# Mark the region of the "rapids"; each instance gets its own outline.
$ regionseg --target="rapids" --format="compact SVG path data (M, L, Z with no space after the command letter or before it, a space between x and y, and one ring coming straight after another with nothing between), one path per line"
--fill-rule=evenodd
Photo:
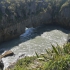
M37 54L45 53L45 49L51 48L51 44L56 45L57 42L59 45L62 45L67 42L67 38L69 33L70 33L70 31L64 29L58 26L44 26L46 25L35 28L26 28L26 30L24 34L20 35L20 37L16 39L6 42L0 45L0 53L2 53L4 51L8 50L12 50L15 54L15 56L11 56L4 58L2 58L4 65L5 66L4 69L8 67L10 65L15 62L19 59L20 55L25 54L25 56L30 56L35 55L35 52L39 53Z

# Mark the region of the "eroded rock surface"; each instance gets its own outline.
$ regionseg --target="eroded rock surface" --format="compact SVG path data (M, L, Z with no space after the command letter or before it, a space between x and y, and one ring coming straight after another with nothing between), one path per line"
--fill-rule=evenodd
M59 25L60 25L70 29L70 0L19 0L21 1L17 0L0 0L0 42L3 42L14 38L19 36L20 35L25 32L25 28L28 27L28 28L32 27L36 27L43 24L51 24L56 25L54 24Z

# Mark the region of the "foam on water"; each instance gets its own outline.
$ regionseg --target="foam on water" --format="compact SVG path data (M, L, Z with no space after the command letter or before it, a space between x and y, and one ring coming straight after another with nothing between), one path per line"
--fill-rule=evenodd
M14 56L3 58L2 59L2 60L4 64L4 70L9 66L14 63L17 62L18 59L20 59L20 55L24 54L22 53L17 53L19 54ZM23 57L24 57L24 56L23 55ZM21 58L22 58L22 57L21 56Z
M22 50L19 50L20 45L21 47L24 47L22 46L22 43L17 46L15 46L14 48L10 49L12 51L15 53L15 56L7 57L6 58L2 58L2 60L4 64L4 70L6 69L8 66L15 62L19 59L23 58L24 56L21 56L23 53ZM22 39L23 37L29 37L35 28L26 28L25 33L22 34L22 35L20 35L20 39ZM17 50L19 50L19 52L16 52ZM24 54L26 54L26 52L24 52ZM1 49L1 50L4 50L4 49ZM29 56L31 56L30 54ZM4 54L5 52L3 53ZM25 49L24 49L25 50ZM21 57L20 56L21 56Z
M15 54L15 56L5 57L7 58L2 58L4 65L5 66L4 69L6 68L10 65L15 62L20 58L22 57L20 56L25 57L21 55L25 54L25 56L26 56L30 55L28 56L35 55L35 51L40 54L41 53L45 53L45 49L50 48L51 48L51 44L57 45L55 44L58 43L60 45L64 45L62 44L66 43L68 34L60 30L54 29L53 27L53 30L50 30L48 26L47 28L43 29L45 28L38 28L40 29L36 28L37 29L33 28L26 28L26 32L24 34L20 35L20 38L16 40L12 40L14 41L8 43L2 46L10 47L9 46L9 44L13 46L9 49L9 50L13 51ZM16 46L15 44L16 42ZM48 31L49 30L51 31Z
M35 28L31 27L32 28L27 28L25 29L25 33L24 33L21 35L19 36L22 37L22 36L25 37L30 36L33 31Z

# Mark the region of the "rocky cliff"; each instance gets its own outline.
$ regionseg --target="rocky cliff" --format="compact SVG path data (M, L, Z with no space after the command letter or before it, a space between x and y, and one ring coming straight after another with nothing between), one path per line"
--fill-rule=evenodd
M6 41L14 38L25 32L25 27L36 27L43 24L56 24L61 25L65 27L70 28L70 0L0 0L0 42Z

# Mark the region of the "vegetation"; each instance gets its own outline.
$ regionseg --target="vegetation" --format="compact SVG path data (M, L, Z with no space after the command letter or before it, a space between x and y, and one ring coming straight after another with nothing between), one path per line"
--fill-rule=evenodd
M1 23L0 27L3 27L4 29L4 26L8 26L13 25L13 24L24 20L28 18L39 14L43 12L47 12L47 11L51 14L52 18L52 20L56 19L56 18L59 14L59 12L64 8L62 7L66 7L69 6L70 2L69 0L0 0L0 23Z
M19 0L21 1L17 0L0 0L0 4L1 8L0 6L2 14L6 16L6 17L10 17L11 19L11 15L13 15L15 19L17 16L18 20L20 18L25 18L29 16L30 15L39 14L37 13L43 12L49 9L53 10L52 9L54 10L55 9L57 8L58 13L61 8L61 6L67 5L66 6L68 5L67 2L69 3L69 0ZM31 8L30 9L30 7L31 7ZM58 9L59 9L59 10L58 11Z
M64 44L61 48L57 43L57 47L56 47L52 45L52 51L51 49L49 50L50 49L46 50L46 54L44 54L38 55L35 51L36 55L37 56L28 57L28 56L24 58L19 60L14 67L9 70L70 70L70 43L66 43L68 44Z

